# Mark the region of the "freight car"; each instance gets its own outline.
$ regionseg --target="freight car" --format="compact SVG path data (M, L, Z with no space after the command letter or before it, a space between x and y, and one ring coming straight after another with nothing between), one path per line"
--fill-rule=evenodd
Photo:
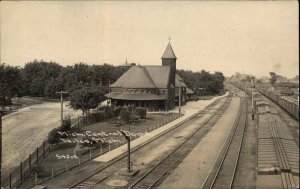
M288 112L288 113L294 117L299 120L299 105L298 101L294 100L291 98L284 96L283 96L279 99L278 104L278 105Z
M273 91L265 89L256 89L265 96L270 99L278 105L293 117L298 120L299 120L299 103L298 101L278 93L276 93ZM250 96L251 96L253 88L249 88L245 87L245 85L239 82L234 82L233 85L240 89L244 91Z

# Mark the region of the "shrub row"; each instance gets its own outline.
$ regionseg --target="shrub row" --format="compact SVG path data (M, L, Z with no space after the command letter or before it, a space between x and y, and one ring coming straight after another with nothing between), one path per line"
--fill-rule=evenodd
M101 109L96 112L89 114L88 119L91 122L97 122L110 118L118 116L121 110L121 108L114 108L112 109L108 108L105 108Z

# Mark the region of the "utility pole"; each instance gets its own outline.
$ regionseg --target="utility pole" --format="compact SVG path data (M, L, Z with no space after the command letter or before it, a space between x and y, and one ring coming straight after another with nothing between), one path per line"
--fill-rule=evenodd
M110 90L110 80L108 79L107 78L108 82L108 93L112 92ZM111 103L111 98L109 103L109 99L107 99L107 105L108 107L110 103L110 106L112 106Z
M108 92L110 93L110 80L108 79L107 78L108 82L108 89L109 91Z
M254 98L253 91L253 87L251 91L252 101L252 110L254 107L254 101L253 96Z
M178 100L179 104L179 113L181 116L181 81L177 80L179 81L179 102Z
M56 94L60 94L61 96L61 125L63 125L63 94L68 94L68 92L62 91L58 92L56 92Z

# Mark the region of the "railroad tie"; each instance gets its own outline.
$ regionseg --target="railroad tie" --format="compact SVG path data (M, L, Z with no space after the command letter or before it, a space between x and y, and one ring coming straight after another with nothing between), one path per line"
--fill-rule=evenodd
M281 164L281 168L280 166L281 171L290 171L290 167L287 161L287 159L283 150L282 147L280 139L275 135L277 134L274 134L273 139L275 144L277 156L278 156L280 164ZM275 132L273 127L273 133Z
M290 173L281 173L282 183L283 189L295 189L296 187L296 185L292 174Z

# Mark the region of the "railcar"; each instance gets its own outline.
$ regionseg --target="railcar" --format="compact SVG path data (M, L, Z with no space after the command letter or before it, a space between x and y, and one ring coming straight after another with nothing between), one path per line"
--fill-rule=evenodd
M299 120L299 102L296 100L283 95L267 89L263 88L259 88L258 91L259 92L265 96L270 99L278 105L288 113L296 119ZM244 91L250 96L251 96L253 88L246 88L245 90L245 85L244 85L240 83L233 83L235 86ZM254 96L255 94L254 101L254 105L257 104L257 102L261 107L261 103L258 103L258 102L262 100L262 99L263 98L258 96L255 91ZM265 112L263 109L265 108L261 108L260 110L261 112Z

